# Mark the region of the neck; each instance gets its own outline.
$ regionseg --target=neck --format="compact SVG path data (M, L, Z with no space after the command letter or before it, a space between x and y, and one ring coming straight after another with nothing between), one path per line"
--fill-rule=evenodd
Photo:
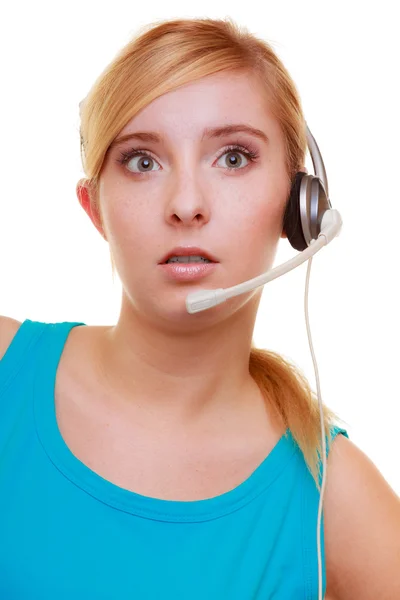
M174 424L207 422L236 417L248 410L249 396L260 405L263 400L256 384L249 373L249 360L254 323L259 298L247 302L245 307L223 322L219 321L217 325L199 328L194 332L179 330L163 329L151 323L130 309L122 310L117 325L105 329L97 349L99 370L98 375L106 394L116 403L149 419L162 419L164 423Z

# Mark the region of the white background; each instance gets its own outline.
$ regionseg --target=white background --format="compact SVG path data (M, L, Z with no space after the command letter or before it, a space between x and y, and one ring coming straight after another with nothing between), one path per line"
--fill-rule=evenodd
M398 58L400 51L395 2L334 2L274 0L257 3L205 0L191 4L172 0L167 3L126 1L65 3L26 1L8 4L0 16L1 89L0 102L1 159L0 268L0 314L43 321L78 321L90 324L111 324L117 320L120 300L119 280L113 284L107 243L99 235L78 203L74 187L83 174L80 161L78 104L103 69L140 26L155 20L188 17L229 17L272 44L293 77L300 92L307 121L323 155L328 176L331 204L340 211L344 222L341 235L314 257L310 278L309 308L311 331L320 375L322 399L347 422L350 438L370 457L396 492L400 495L399 442L399 265L399 141L400 135ZM316 390L315 375L307 337L304 313L304 290L307 265L302 266L265 286L254 335L257 345L277 351L296 362ZM295 255L287 240L281 239L275 266ZM309 155L305 166L313 172Z

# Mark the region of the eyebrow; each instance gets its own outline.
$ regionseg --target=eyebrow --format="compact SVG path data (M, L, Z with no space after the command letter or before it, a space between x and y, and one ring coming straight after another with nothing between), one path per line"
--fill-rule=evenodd
M206 139L216 138L220 138L234 133L243 132L257 137L268 144L269 140L265 133L261 130L245 124L229 124L229 125L205 128L201 140L202 141ZM159 143L164 141L164 137L155 132L147 131L145 132L137 132L123 135L115 139L110 145L110 149L118 144L119 144L131 139L137 139L146 142L150 142Z

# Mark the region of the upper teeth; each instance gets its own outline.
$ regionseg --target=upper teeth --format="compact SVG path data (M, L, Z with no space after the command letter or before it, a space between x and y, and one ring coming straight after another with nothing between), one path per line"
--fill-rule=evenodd
M166 261L167 263L172 262L180 262L184 263L193 262L211 262L211 261L201 256L175 256L170 258Z

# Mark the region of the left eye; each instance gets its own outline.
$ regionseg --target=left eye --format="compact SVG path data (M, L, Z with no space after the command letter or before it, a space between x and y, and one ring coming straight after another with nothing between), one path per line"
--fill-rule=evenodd
M237 149L230 149L232 150L227 150L219 157L218 162L223 156L228 155L241 155L245 156L246 161L251 159L249 152ZM236 163L228 163L228 170L236 170L237 165L238 161L236 156L235 158ZM243 160L239 159L239 165L241 165ZM247 164L243 166L247 166L248 162ZM226 160L225 163L226 165Z

